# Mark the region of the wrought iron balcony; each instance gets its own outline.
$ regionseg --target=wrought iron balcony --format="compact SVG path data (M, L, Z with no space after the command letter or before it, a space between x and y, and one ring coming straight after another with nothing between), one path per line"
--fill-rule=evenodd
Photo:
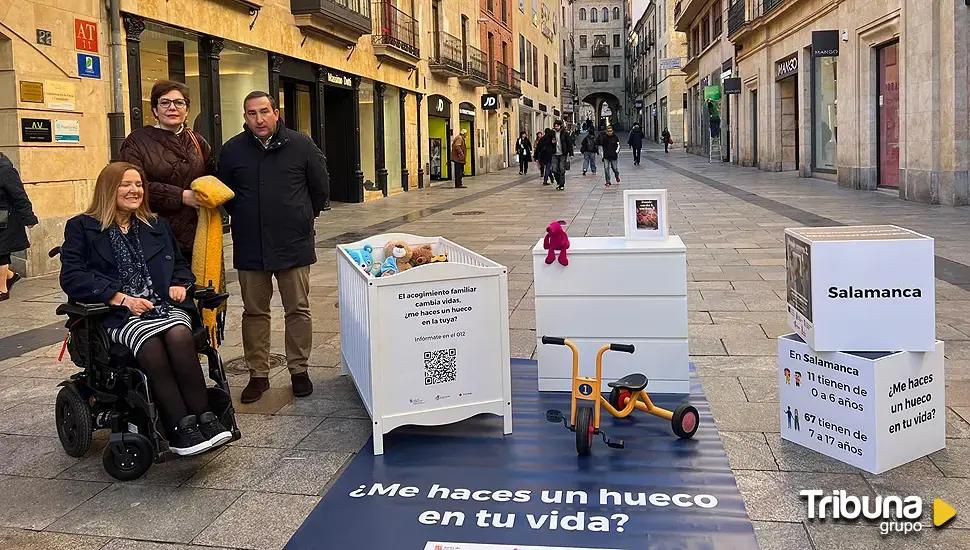
M490 81L488 87L489 93L496 93L505 95L511 93L510 80L510 72L508 66L497 60L493 60L491 64Z
M345 44L352 45L356 44L360 37L372 33L371 10L370 0L290 0L291 12L295 17L295 23L301 30L330 38Z
M512 68L510 71L510 85L511 97L518 97L522 95L522 88L521 86L522 74Z
M475 47L467 46L467 58L465 61L465 71L463 75L458 78L463 82L475 86L490 84L489 69L485 53Z
M418 26L415 19L394 6L391 0L378 0L372 4L374 15L374 25L373 36L375 55L383 61L393 62L409 67L415 67L420 57L420 50L417 30Z
M779 5L785 1L783 0L763 0L763 14L767 14L774 9Z
M735 0L734 4L730 5L728 12L728 34L729 36L736 32L746 21L746 0Z
M592 51L591 53L592 57L597 58L610 57L610 47L607 45L600 44L598 45L593 45L591 49Z
M451 76L462 76L465 72L465 64L463 60L463 47L461 39L443 31L439 31L434 37L432 52L429 62L429 68L432 73L441 74Z

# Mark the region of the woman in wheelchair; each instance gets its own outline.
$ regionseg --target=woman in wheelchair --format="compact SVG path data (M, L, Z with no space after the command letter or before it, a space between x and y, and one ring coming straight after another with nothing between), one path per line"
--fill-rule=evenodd
M87 303L104 303L112 307L104 322L109 341L130 348L140 369L147 376L160 419L168 433L171 451L180 455L198 454L231 440L232 435L209 408L207 389L191 326L195 305L186 294L196 280L167 222L150 211L143 172L133 164L118 162L107 165L98 177L90 209L67 221L61 255L60 284L71 301Z

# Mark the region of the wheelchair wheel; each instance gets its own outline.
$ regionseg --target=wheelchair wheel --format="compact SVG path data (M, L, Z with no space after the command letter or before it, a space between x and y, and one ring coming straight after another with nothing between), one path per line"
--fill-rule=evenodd
M132 433L125 433L121 444L123 448L115 452L111 444L105 447L103 455L103 465L107 473L112 477L121 481L131 481L139 478L146 473L153 463L154 451L151 442L144 435Z
M593 407L579 407L576 413L576 421L575 428L577 453L581 456L586 456L590 454L595 430L594 423Z
M90 407L73 386L63 386L57 395L55 405L55 421L59 439L66 453L73 457L82 457L89 450L92 440L92 421Z

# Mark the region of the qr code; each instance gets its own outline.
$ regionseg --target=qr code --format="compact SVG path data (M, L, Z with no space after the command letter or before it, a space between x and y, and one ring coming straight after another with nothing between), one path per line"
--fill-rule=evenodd
M435 385L455 381L457 378L457 353L455 348L435 351L424 351L425 385Z

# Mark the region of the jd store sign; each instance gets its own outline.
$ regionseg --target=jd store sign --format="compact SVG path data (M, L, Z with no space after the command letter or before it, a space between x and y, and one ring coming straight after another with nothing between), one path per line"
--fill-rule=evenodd
M776 63L776 81L797 75L798 69L798 53L796 52L781 60Z
M497 94L483 94L481 97L481 102L482 110L498 110L498 98Z

